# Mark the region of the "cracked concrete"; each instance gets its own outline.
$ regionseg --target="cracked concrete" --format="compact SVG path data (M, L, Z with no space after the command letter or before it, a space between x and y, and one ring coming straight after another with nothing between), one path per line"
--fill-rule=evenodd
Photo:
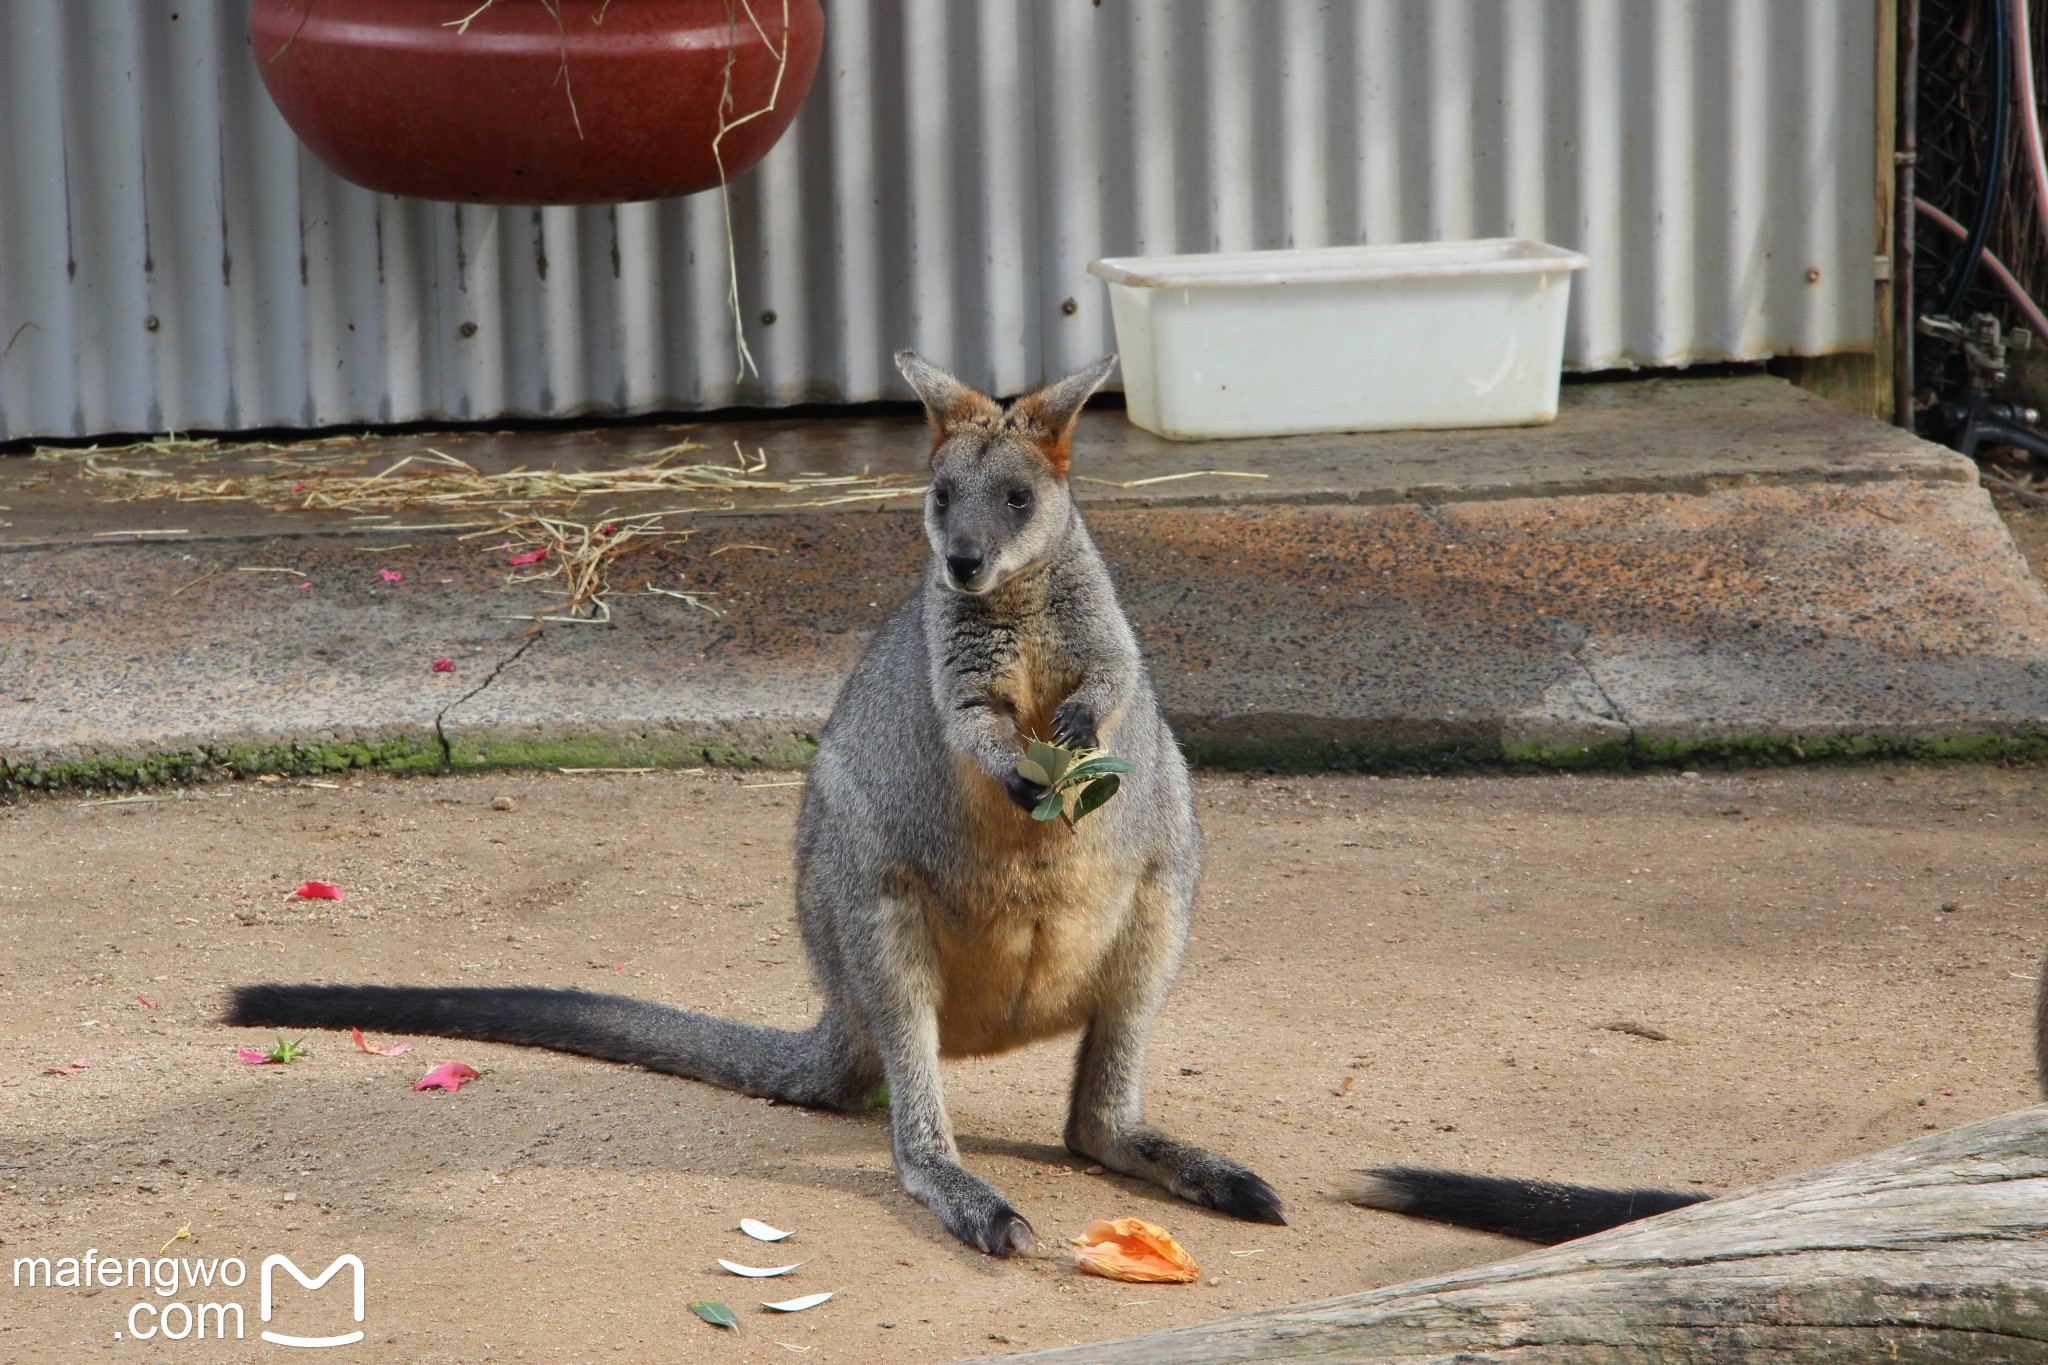
M1596 677L1574 656L1580 667L1579 676L1567 676L1546 690L1536 704L1504 717L1501 740L1503 752L1510 755L1522 753L1558 755L1576 751L1589 755L1610 753L1617 745L1626 749L1633 742L1633 732L1599 687Z
M2048 749L2048 604L1964 460L1768 379L1573 386L1553 427L1157 448L1114 414L1091 414L1076 449L1077 489L1183 742L1199 761L1300 769L1771 761L1864 754L2030 755ZM556 599L508 580L502 554L452 532L391 531L238 505L99 504L55 480L9 497L16 523L0 546L0 791L366 765L404 768L803 762L843 680L887 607L914 589L925 555L914 503L800 510L747 501L694 516L694 532L636 560L632 578L700 593L719 616L664 596L618 595L612 624L521 627ZM925 445L915 418L774 422L757 429L776 472L841 469L862 458L912 470ZM560 435L489 437L479 461L564 457ZM117 543L147 515L169 516L188 535ZM1140 481L1202 468L1267 473L1268 479Z
M446 732L445 723L447 716L484 691L509 667L515 664L531 649L540 643L544 636L544 627L538 627L514 650L492 666L489 673L477 685L436 712L433 721L435 738L439 747L443 766L453 767L455 752Z

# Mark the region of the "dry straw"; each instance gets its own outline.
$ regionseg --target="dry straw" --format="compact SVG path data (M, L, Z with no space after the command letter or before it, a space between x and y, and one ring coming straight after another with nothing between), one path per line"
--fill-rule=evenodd
M37 459L72 462L102 501L250 502L277 510L338 512L370 520L389 520L402 512L489 516L497 520L571 511L588 500L647 494L688 495L701 501L652 515L680 514L731 505L731 495L749 492L811 495L776 507L824 506L842 502L920 495L924 487L914 476L799 472L786 477L768 475L765 451L749 456L735 443L731 461L686 461L681 457L707 448L689 439L633 456L625 463L605 469L516 468L496 473L434 447L388 459L384 443L366 448L363 437L341 437L287 446L173 438L112 448L38 450ZM237 471L165 467L166 455L213 461L233 459L252 467Z
M106 502L252 503L275 510L340 513L364 530L469 530L464 539L499 538L515 558L538 549L546 553L511 574L513 583L559 582L564 600L534 615L536 621L583 624L610 622L614 573L624 562L693 532L669 526L669 519L733 507L740 493L799 495L768 505L784 508L923 496L924 483L911 475L795 473L787 477L770 476L764 450L750 456L735 442L731 461L686 460L707 447L687 438L602 469L519 468L493 473L438 448L391 456L387 444L350 435L287 446L191 439L174 435L128 446L38 450L37 459L73 463L95 496ZM649 578L633 586L719 616L707 593L654 586ZM611 499L655 494L688 502L644 512L618 513ZM458 519L399 524L400 514ZM577 509L600 498L606 510L594 516Z

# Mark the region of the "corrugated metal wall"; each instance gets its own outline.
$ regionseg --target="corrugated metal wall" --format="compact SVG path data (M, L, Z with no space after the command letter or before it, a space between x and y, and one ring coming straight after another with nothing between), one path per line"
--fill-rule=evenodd
M759 378L737 383L717 196L597 209L490 209L381 198L340 181L300 148L264 96L243 32L248 0L3 0L0 24L0 437L604 412L906 396L888 356L909 344L992 390L1014 393L1113 347L1105 297L1084 266L1099 255L1519 234L1583 250L1595 263L1576 282L1567 363L1583 369L1869 349L1873 330L1874 5L1854 0L828 0L828 43L817 83L790 136L733 190L741 295Z

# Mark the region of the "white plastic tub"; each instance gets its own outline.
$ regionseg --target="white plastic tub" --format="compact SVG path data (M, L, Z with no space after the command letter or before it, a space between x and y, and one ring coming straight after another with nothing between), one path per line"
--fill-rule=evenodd
M1555 415L1571 274L1589 263L1578 253L1524 239L1484 240L1098 260L1088 269L1108 282L1129 415L1142 428L1176 439L1542 423Z

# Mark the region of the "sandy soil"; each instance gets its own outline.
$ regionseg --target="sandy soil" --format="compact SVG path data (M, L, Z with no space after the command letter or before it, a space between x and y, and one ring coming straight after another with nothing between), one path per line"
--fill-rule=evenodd
M913 1362L1083 1341L1368 1287L1509 1255L1521 1245L1348 1207L1334 1196L1348 1167L1390 1161L1725 1190L2024 1104L2031 1096L2024 1024L2041 940L2048 806L2039 774L1956 768L1618 778L1202 780L1211 869L1184 975L1155 1036L1149 1104L1163 1126L1247 1160L1288 1199L1291 1228L1239 1225L1072 1161L1058 1146L1067 1046L948 1066L952 1112L968 1162L1003 1187L1052 1246L1096 1216L1140 1215L1171 1227L1203 1265L1200 1285L1144 1288L1083 1277L1057 1257L1005 1265L963 1250L892 1179L882 1118L811 1114L632 1069L518 1049L422 1040L402 1059L375 1058L326 1033L291 1067L239 1066L233 1047L270 1040L210 1023L224 984L270 978L552 983L618 990L762 1021L798 1022L813 1008L790 912L791 778L760 774L538 775L239 786L129 804L54 801L0 810L0 1268L18 1256L149 1255L183 1225L174 1255L242 1258L251 1275L240 1291L179 1291L179 1302L243 1302L247 1340L155 1346L166 1359L259 1356L255 1268L278 1250L312 1273L346 1250L367 1263L369 1342L347 1358ZM0 1274L0 1362L151 1354L117 1335L143 1292L19 1287ZM491 1070L457 1095L411 1091L426 1065L455 1058ZM295 1296L279 1307L278 1330L332 1331L335 1303ZM737 1336L698 1323L686 1305L704 1295L743 1310ZM781 1281L740 1281L714 1258L809 1265ZM754 1304L827 1288L839 1297L805 1315L772 1318ZM306 876L344 885L340 904L283 899ZM797 1231L772 1249L733 1230L744 1215ZM1670 1034L1655 1042L1603 1027L1624 1019Z

